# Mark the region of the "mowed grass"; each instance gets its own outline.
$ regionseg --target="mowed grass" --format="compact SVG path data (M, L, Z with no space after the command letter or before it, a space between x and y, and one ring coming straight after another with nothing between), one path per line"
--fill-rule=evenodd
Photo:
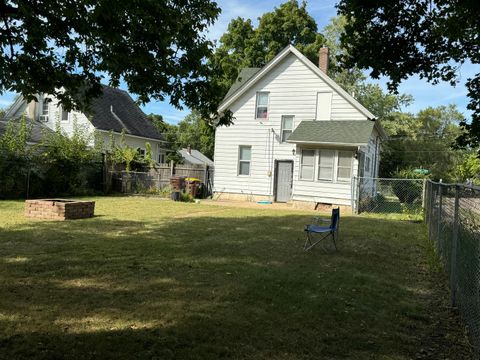
M338 253L328 248L318 248L306 254L302 249L304 225L310 222L313 213L294 211L260 209L242 209L210 205L175 203L153 198L96 198L96 218L63 222L34 221L23 218L23 202L0 202L0 359L412 359L469 359L470 353L457 317L448 307L448 294L443 273L435 271L438 265L426 238L425 225L418 223L342 215Z

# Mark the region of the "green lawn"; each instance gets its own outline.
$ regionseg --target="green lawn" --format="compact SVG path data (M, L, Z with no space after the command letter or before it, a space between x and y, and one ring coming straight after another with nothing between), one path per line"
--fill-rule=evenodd
M445 279L426 239L424 224L357 216L342 216L338 253L319 248L309 253L303 252L303 228L313 215L307 212L259 209L240 209L210 205L175 203L152 198L97 198L96 218L62 222L31 221L23 218L23 202L0 202L0 359L363 359L468 359L470 355L458 318L448 307L449 297Z

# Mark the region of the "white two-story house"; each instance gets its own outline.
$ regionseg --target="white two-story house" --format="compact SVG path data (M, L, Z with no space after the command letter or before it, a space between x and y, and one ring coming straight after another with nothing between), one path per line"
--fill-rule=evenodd
M33 128L37 135L33 141L40 141L41 127L55 131L58 125L65 134L72 135L75 127L80 127L89 132L97 131L105 146L109 146L111 133L117 145L121 145L121 134L124 133L125 144L138 150L140 154L145 154L146 148L146 143L150 143L152 150L152 158L160 163L165 163L166 143L163 137L126 91L106 86L102 86L103 91L102 95L92 101L91 110L87 113L76 111L66 112L54 96L47 94L39 94L36 101L27 102L22 96L18 96L12 105L7 110L3 122L17 119L24 116L33 122Z
M352 177L357 176L374 177L378 175L381 140L386 136L375 116L327 76L328 60L328 48L321 48L319 68L292 46L288 46L261 69L248 68L241 71L238 78L219 107L219 112L232 111L235 124L216 128L214 191L225 199L243 199L252 201L267 200L278 202L288 202L303 206L315 207L322 204L350 207L353 200Z

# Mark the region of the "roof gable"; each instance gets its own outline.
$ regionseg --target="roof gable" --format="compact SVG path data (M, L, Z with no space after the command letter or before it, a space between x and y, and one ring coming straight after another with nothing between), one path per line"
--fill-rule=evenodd
M285 58L292 53L295 56L304 64L316 75L361 113L369 119L373 119L376 117L333 80L310 61L293 46L289 45L267 64L245 81L241 83L236 82L230 89L225 98L219 106L219 112L225 111L236 100L261 79L265 76Z

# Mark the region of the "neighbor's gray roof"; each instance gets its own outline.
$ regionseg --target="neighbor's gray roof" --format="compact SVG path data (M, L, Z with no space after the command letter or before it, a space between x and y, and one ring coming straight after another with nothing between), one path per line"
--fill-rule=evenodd
M243 68L240 72L234 84L232 85L224 98L225 100L229 97L234 93L244 84L257 73L260 69L261 68Z
M300 143L323 144L321 143L334 144L359 145L367 144L372 133L374 125L374 121L368 120L332 120L328 121L302 121L293 132L288 139L288 142L295 143Z
M33 121L31 125L31 132L28 141L31 143L39 143L45 133L50 133L54 131L51 129L39 122L35 121ZM2 136L5 132L9 121L0 120L0 136ZM15 120L10 120L13 121Z
M91 110L88 115L91 115L91 121L95 128L101 130L118 132L119 134L124 128L127 135L128 134L154 139L163 140L162 135L158 132L153 124L147 117L126 91L106 86L102 86L103 90L103 94L92 101Z
M199 151L194 149L191 149L191 153L189 154L187 150L188 149L182 148L184 149L179 150L180 155L183 157L185 161L194 164L202 165L206 164L213 167L214 166L214 162Z

